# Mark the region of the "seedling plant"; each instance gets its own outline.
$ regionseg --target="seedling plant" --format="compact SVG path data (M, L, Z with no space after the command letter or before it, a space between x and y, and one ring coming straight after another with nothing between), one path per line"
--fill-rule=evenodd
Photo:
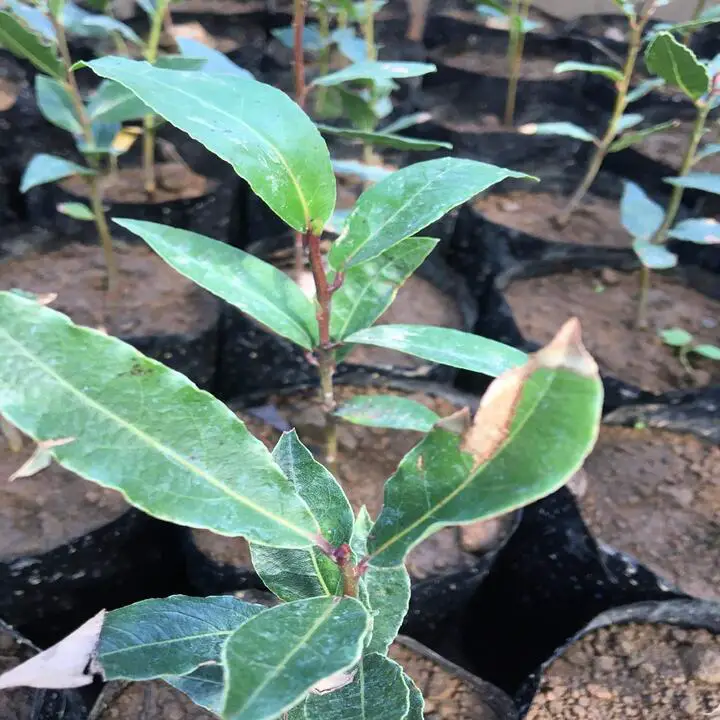
M693 353L701 357L712 360L720 361L720 347L712 344L701 343L697 343L692 334L681 328L675 327L659 331L659 336L665 344L677 350L678 360L689 375L694 374L694 369L690 363L688 356Z
M97 670L107 679L163 679L223 718L250 720L278 718L421 720L423 701L419 690L387 653L407 610L411 584L403 561L411 548L442 527L479 521L508 512L556 490L579 468L597 437L603 392L596 365L581 344L578 322L570 319L548 347L529 357L499 343L453 330L415 326L372 326L404 280L437 243L417 234L441 215L514 172L478 162L449 158L410 165L363 192L323 266L318 241L335 205L335 180L328 149L311 120L282 91L241 77L162 69L123 58L104 58L88 64L99 76L119 82L158 114L228 161L277 215L304 236L317 289L312 301L283 272L243 251L187 231L136 220L115 221L141 237L174 268L311 354L318 366L323 406L330 420L335 412L333 374L335 362L356 342L390 348L496 377L472 422L465 410L449 418L429 418L413 406L385 397L364 414L356 407L352 419L381 426L419 429L426 433L386 483L383 508L375 520L362 508L356 517L333 474L314 459L293 431L284 435L271 454L230 410L181 376L117 339L73 325L68 318L17 293L0 293L0 411L11 424L41 443L62 438L50 451L55 460L82 477L121 492L131 504L168 521L249 540L254 568L281 603L268 609L231 597L152 599L96 617L53 649L54 662L30 661L0 678L0 687L19 685L64 687L84 685ZM332 462L335 440L329 431L325 455Z
M710 115L720 104L720 58L708 63L698 60L691 50L675 39L672 33L664 31L656 35L647 48L645 58L648 68L666 82L679 88L694 103L696 115L678 177L665 179L673 186L668 204L665 209L653 201L636 185L627 182L621 205L621 220L634 239L633 247L641 262L641 281L637 320L638 328L647 327L647 298L650 282L650 271L668 269L677 265L677 256L666 247L667 241L673 239L703 244L717 244L720 240L717 222L711 218L690 219L676 222L686 187L694 188L720 194L720 176L709 173L693 173L692 168L700 160L720 151L720 145L708 145L700 150L700 142L707 129Z

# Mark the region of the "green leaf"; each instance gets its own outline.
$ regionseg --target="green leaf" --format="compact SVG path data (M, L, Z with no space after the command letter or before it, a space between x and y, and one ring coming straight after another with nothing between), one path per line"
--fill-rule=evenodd
M66 0L48 0L48 9L53 17L58 18L60 17L64 7Z
M179 272L204 288L233 305L273 331L306 349L311 349L317 344L318 328L313 304L287 275L270 264L239 249L196 233L146 221L127 219L113 219L116 223L139 236L169 264Z
M350 542L354 521L351 507L342 489L328 470L315 460L307 448L301 443L294 430L283 435L273 451L273 458L316 517L322 534L333 548ZM342 575L338 565L316 548L304 550L284 550L251 545L253 566L267 587L282 600L288 601L323 595L336 595L342 592Z
M409 690L409 711L406 720L424 720L424 699L422 693L411 678L406 674L404 674L404 680Z
M224 683L223 670L220 664L208 664L200 667L191 673L183 676L163 676L163 680L188 696L195 704L207 709L219 716L222 710Z
M399 150L422 151L430 151L440 149L453 149L452 143L426 140L381 132L373 132L350 128L340 128L318 123L317 127L323 133L360 141L367 144L383 147L388 147Z
M710 86L710 79L706 66L700 62L692 51L680 42L669 32L661 32L654 37L646 50L645 61L650 72L664 79L667 83L680 88L691 100L696 101L708 93Z
M700 344L692 348L692 352L712 360L720 361L720 348L714 345L708 344Z
M332 165L335 172L340 175L351 175L367 182L378 182L388 177L394 173L383 166L367 165L357 161L349 160L333 160Z
M60 79L64 78L64 70L54 45L50 47L33 32L25 27L20 21L7 11L0 11L0 45L19 57L28 60L40 71L50 76Z
M364 656L357 668L352 682L337 690L323 694L310 694L304 703L304 715L306 720L405 720L409 709L409 689L404 680L403 670L397 663L378 653L372 653Z
M351 668L360 659L364 638L369 628L369 616L361 603L351 597L333 598L321 597L287 603L265 610L243 624L228 640L223 653L226 682L226 693L222 716L228 720L260 720L275 718L298 703L315 684L334 674Z
M394 300L399 289L434 249L438 241L430 238L409 237L372 260L350 268L346 273L342 284L333 296L330 328L332 339L339 341L359 330L369 327L384 313Z
M41 8L42 7L38 2L38 7L15 0L7 0L7 6L24 24L28 28L42 38L44 42L54 45L57 39L55 30L50 19Z
M636 15L635 10L635 5L633 0L612 0L615 5L629 18L634 19Z
M376 346L400 351L433 362L485 374L494 377L511 368L523 364L527 359L526 353L499 342L461 331L438 327L414 325L378 325L355 333L347 338L347 342Z
M218 73L231 74L248 79L254 79L252 74L229 59L225 54L191 38L176 37L176 41L183 55L189 58L202 58L205 62L202 68L204 72L213 74Z
M695 156L694 163L695 163L719 153L720 153L720 143L709 143L699 149Z
M668 237L680 240L703 244L707 245L720 243L720 223L712 218L706 218L702 219L691 219L682 221L674 226L668 233Z
M436 66L432 64L412 62L363 61L351 65L341 70L316 78L312 84L318 86L331 86L356 81L377 82L382 83L396 79L403 79L421 76L436 71Z
M52 182L77 174L84 175L90 175L94 174L92 170L62 158L42 153L35 155L25 169L21 181L20 190L23 194L33 187Z
M422 111L397 118L397 119L382 128L381 132L388 134L392 134L429 121L433 118L432 113Z
M69 93L62 84L53 78L42 75L35 75L35 92L39 108L44 117L53 124L76 135L82 134L83 130L77 115Z
M682 347L689 344L693 341L693 337L690 333L683 329L677 327L660 331L658 334L665 344L675 347Z
M422 404L405 397L389 395L376 395L364 396L358 395L342 405L335 414L349 422L360 425L383 428L429 432L440 418L437 414Z
M89 116L92 121L111 122L122 122L140 119L152 112L149 107L142 102L128 89L118 83L106 79L99 86L91 98L87 108Z
M650 127L626 134L614 141L609 148L609 152L617 152L631 146L639 143L654 133L664 131L676 126L675 121L669 121Z
M398 633L408 611L411 592L410 576L404 565L389 568L370 565L367 569L360 583L362 596L373 619L372 633L365 652L377 652L385 654Z
M546 123L532 123L526 124L518 128L519 132L526 135L540 135L563 136L587 142L593 143L597 142L596 137L583 128L571 122L550 122Z
M623 73L616 68L610 66L580 62L570 61L566 61L555 66L554 70L554 74L561 74L569 72L584 72L603 76L615 82L620 82L623 78Z
M656 270L660 270L669 269L676 266L678 258L675 254L668 250L666 246L650 242L648 238L638 238L633 241L633 249L643 265L648 268Z
M643 114L633 113L625 114L621 116L617 124L616 132L620 134L642 122L644 118Z
M508 372L493 382L483 399L471 427L462 439L439 425L403 458L396 472L386 483L382 510L370 534L368 545L371 565L389 567L400 565L411 548L443 526L467 523L502 515L550 494L567 482L582 464L596 441L601 415L603 390L597 366L582 345L577 320L566 323L551 344L531 356L525 366Z
M94 216L90 208L86 204L79 202L66 202L57 205L57 209L60 213L68 216L74 219L84 221L94 221Z
M697 172L680 177L664 178L665 181L675 186L694 189L715 194L720 194L720 174Z
M0 293L0 412L18 428L38 441L73 436L73 442L52 449L53 458L72 472L108 488L119 490L130 503L156 517L192 527L205 528L224 535L242 535L254 542L294 548L313 546L320 526L263 445L225 405L195 387L187 378L148 358L120 340L73 324L66 316L10 293Z
M625 180L620 210L622 224L636 240L646 241L653 237L661 225L665 214L663 208L648 197L646 193L636 184Z
M335 203L335 180L327 147L313 123L285 93L265 84L234 75L220 75L160 69L143 62L108 57L87 64L100 76L117 81L131 90L156 113L204 145L217 156L229 162L276 214L295 230L319 233L332 214Z
M166 598L144 600L108 613L105 617L97 656L103 668L105 679L147 680L168 675L184 675L211 661L219 662L224 643L239 626L263 610L263 606L246 602L229 595L199 598L177 595Z
M374 258L406 238L416 234L449 211L490 187L507 178L528 178L527 175L477 161L449 157L414 164L395 172L363 193L358 200L345 226L343 233L333 245L329 255L330 264L336 271Z
M661 78L652 78L639 83L633 90L628 93L626 100L626 106L637 101L644 97L654 90L665 85L665 80Z
M71 2L66 2L63 12L63 25L70 34L85 38L103 38L112 37L113 33L117 33L129 42L139 45L143 42L131 27L120 21L107 15L90 13Z

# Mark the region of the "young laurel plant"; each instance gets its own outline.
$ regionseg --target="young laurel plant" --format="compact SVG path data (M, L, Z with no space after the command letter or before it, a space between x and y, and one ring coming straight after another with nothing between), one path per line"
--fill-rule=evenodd
M471 160L444 158L412 165L390 175L362 193L326 259L322 254L320 237L335 208L336 185L328 149L315 125L288 96L270 86L233 76L166 70L122 58L104 58L88 64L95 72L128 88L148 107L225 159L281 219L302 235L314 281L316 297L309 299L295 282L273 266L228 245L194 233L136 220L116 219L117 223L140 236L175 269L246 313L267 328L297 344L318 367L322 404L327 416L326 462L333 464L336 454L334 370L355 342L391 348L433 361L495 375L509 352L516 360L523 356L487 340L456 331L418 326L371 326L393 300L398 289L434 248L436 240L417 236L420 231L453 208L507 177L527 177L507 169Z
M646 51L646 63L649 69L669 84L679 87L695 105L696 115L678 177L665 179L674 186L666 209L649 199L641 189L627 182L621 205L621 220L634 239L633 246L641 262L641 284L637 320L638 327L647 327L646 310L651 270L669 269L677 264L677 256L665 246L669 238L702 244L717 244L720 240L717 221L709 218L691 219L676 223L685 189L690 187L720 194L720 176L707 173L691 173L693 166L701 159L719 151L720 145L709 145L700 150L700 142L707 128L711 112L720 105L720 61L716 60L710 63L699 61L691 51L679 42L668 32L660 32L653 38Z
M613 109L603 134L597 137L587 129L570 122L557 122L530 124L521 127L520 131L526 134L566 136L595 145L584 175L565 207L556 218L558 224L563 227L580 205L596 178L608 154L619 151L639 143L652 134L672 127L674 123L670 121L641 129L636 128L644 119L642 114L626 112L628 107L664 83L663 78L654 78L643 82L631 89L632 82L642 50L645 32L658 7L664 4L663 0L649 0L639 3L614 0L627 18L629 26L628 49L621 69L611 66L570 61L561 63L555 67L554 73L584 72L602 76L612 81L615 88L615 99Z
M678 327L661 330L658 334L665 344L677 350L678 359L681 364L687 373L691 375L695 372L689 361L689 355L694 354L711 360L720 361L720 347L712 344L701 343L697 343L692 334L681 328Z

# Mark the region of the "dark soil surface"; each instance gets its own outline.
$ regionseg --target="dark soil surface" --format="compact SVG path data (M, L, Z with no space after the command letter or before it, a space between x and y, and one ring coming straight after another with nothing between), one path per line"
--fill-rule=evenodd
M691 436L653 430L641 430L604 426L601 431L599 441L586 463L587 485L586 494L580 501L582 514L595 536L613 547L629 553L687 593L708 599L720 599L720 448Z
M567 242L577 244L627 248L631 246L632 239L621 223L618 202L588 195L565 227L559 228L552 219L564 209L568 199L560 195L543 192L514 191L503 195L486 195L475 201L474 207L491 221L552 241Z
M416 684L425 697L425 711L424 715L427 720L499 720L494 710L488 707L480 692L463 679L452 674L446 669L432 660L396 642L390 649L388 656L401 665Z
M53 463L50 467L32 476L9 481L9 477L30 457L34 444L27 438L20 453L11 452L4 436L0 434L0 561L6 561L25 556L47 552L113 521L130 508L119 493L83 479Z
M365 504L372 517L377 516L382 504L384 482L394 473L400 459L422 438L419 433L365 427L341 422L338 428L339 454L338 464L340 481L356 513ZM424 541L411 552L407 560L408 571L415 580L446 572L449 568L458 569L471 566L476 560L468 550L483 550L492 547L498 540L505 526L503 521L492 521L484 524L483 531L471 534L469 529L446 528ZM280 397L272 399L281 416L294 426L303 442L317 455L322 451L324 417L312 394L298 399ZM249 567L249 551L246 541L241 538L228 538L205 531L195 530L193 534L199 547L216 562ZM281 435L278 431L246 413L240 414L253 434L258 437L271 449ZM455 412L456 407L447 401L413 393L411 398L425 404L443 417ZM357 394L373 394L373 389L340 387L337 394L339 403Z
M138 167L123 168L106 178L103 183L105 202L133 204L162 203L182 199L191 199L201 197L212 189L212 183L206 178L195 173L188 167L180 163L156 163L157 191L149 196L144 189L144 176L142 168ZM89 194L87 183L82 176L75 175L59 183L65 191L78 196L87 198Z
M659 330L677 327L687 330L700 342L716 344L720 343L720 303L683 286L671 276L654 273L648 303L649 330L641 331L634 328L639 280L637 274L623 274L606 270L600 273L595 271L581 271L513 282L505 293L519 326L525 337L544 344L550 340L562 322L570 316L578 316L582 325L584 342L603 371L649 391L662 392L677 388L705 385L720 380L720 363L690 359L697 369L690 376L679 362L673 349L665 345L656 334Z
M600 629L586 636L573 646L546 671L541 688L527 716L527 720L698 720L716 716L720 703L720 638L704 630L686 630L664 625L648 625L636 624Z
M115 244L115 252L120 274L120 295L117 301L108 306L108 332L126 336L147 336L193 332L215 321L215 299L173 269L145 245ZM99 327L104 321L106 297L105 289L106 275L102 251L99 245L71 244L52 252L30 254L0 263L0 290L16 288L40 294L57 293L57 298L52 304L52 308L68 314L76 323Z
M482 48L482 37L471 36L466 46L461 49L450 46L432 53L432 60L447 66L492 77L508 78L510 73L507 57L502 54L490 54ZM558 62L555 58L535 57L528 57L523 62L520 75L521 80L543 80L553 77L553 71ZM471 47L474 43L478 47Z

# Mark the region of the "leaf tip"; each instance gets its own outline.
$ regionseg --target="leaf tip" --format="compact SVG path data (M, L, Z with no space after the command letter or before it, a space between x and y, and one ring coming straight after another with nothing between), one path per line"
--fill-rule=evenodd
M560 368L572 371L582 376L594 379L599 378L599 369L594 359L584 346L582 339L582 330L580 321L576 317L572 317L564 323L551 342L536 353L535 357L538 367L553 369Z

